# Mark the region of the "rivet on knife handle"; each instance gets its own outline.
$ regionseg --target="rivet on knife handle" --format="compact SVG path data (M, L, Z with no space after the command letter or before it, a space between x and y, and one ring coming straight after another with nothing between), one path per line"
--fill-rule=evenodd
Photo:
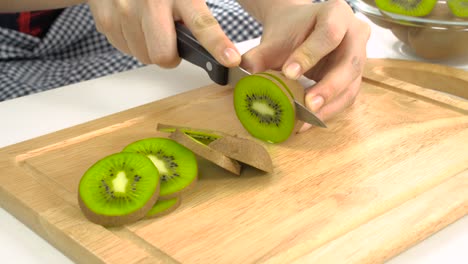
M211 80L220 85L226 85L228 80L228 71L229 69L221 64L204 48L199 43L189 30L189 29L179 22L176 22L175 24L177 36L177 49L180 57L197 66L205 70L208 74Z

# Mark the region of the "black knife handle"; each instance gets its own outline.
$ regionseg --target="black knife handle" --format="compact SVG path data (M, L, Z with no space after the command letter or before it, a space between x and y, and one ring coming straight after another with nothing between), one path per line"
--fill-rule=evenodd
M226 85L228 80L228 68L219 63L204 47L203 48L186 26L179 22L176 22L175 24L177 36L177 49L180 57L195 65L199 66L207 72L211 80L220 85Z

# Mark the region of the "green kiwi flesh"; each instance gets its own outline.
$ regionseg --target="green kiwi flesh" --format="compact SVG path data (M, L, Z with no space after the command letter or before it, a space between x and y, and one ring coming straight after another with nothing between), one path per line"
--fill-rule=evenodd
M79 205L85 216L92 222L105 226L119 226L134 222L144 217L154 204L158 198L160 183L158 170L150 160L142 155L131 153L117 153L105 157L93 164L84 174L79 182L78 197Z
M180 197L177 197L166 200L158 200L154 206L149 210L145 217L146 218L153 218L158 217L169 214L175 210L180 206L181 202L181 198Z
M295 108L289 94L279 87L277 83L264 76L258 75L251 75L241 79L237 84L234 90L234 106L237 117L245 129L254 137L270 143L277 143L285 141L292 133L295 127L296 121L295 112Z
M225 135L225 133L203 129L192 128L188 127L173 125L158 123L157 128L158 131L171 133L178 129L195 139L202 143L206 145Z
M464 18L468 18L468 0L448 0L447 4L454 15L458 17Z
M375 0L376 5L380 10L385 11L392 13L404 15L417 17L424 16L430 13L433 8L437 2L437 0Z
M132 152L142 154L149 158L157 168L160 176L161 184L159 196L165 198L174 197L195 183L197 179L198 169L196 158L194 153L185 147L171 139L165 138L147 138L131 143L123 149L123 152Z

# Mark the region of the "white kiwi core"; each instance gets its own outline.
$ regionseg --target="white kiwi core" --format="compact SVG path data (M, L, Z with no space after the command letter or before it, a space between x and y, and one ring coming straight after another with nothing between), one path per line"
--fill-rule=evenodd
M120 193L125 193L128 180L124 171L119 171L116 176L112 181L114 191Z
M252 107L252 109L264 115L269 115L274 116L275 112L276 111L267 104L263 102L253 102Z
M151 155L146 156L150 159L157 168L159 172L159 173L163 174L167 174L168 172L168 168L167 170L166 164L165 162L157 158L156 156L152 155Z

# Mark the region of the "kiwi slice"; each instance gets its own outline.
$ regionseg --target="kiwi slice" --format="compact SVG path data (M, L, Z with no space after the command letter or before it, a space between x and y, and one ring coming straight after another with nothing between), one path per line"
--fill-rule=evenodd
M258 74L254 74L243 78L238 82L234 90L234 106L237 117L245 129L253 136L264 141L272 143L277 143L285 141L292 133L296 126L296 118L294 100L291 95L291 91L287 90L283 85L269 76Z
M464 18L468 18L468 0L448 0L447 4L454 15L458 17Z
M431 12L438 0L375 0L376 5L380 10L385 11L392 13L410 16L420 17L421 16L425 16Z
M168 214L174 211L180 206L181 202L181 198L180 197L177 197L166 200L158 200L154 206L149 210L145 217L146 218L153 218L163 216Z
M212 142L207 146L222 153L228 157L236 160L253 167L269 173L273 172L273 166L271 158L266 149L261 145L251 140L246 139L232 136L226 136L216 140Z
M212 142L221 137L227 135L227 134L219 131L215 131L203 129L193 128L182 126L159 123L157 125L157 130L163 132L167 132L171 133L178 129L186 134L207 145Z
M107 227L125 225L136 221L144 217L154 204L158 198L160 183L158 170L150 160L142 155L131 153L117 153L105 157L98 161L87 170L82 177L79 183L78 196L79 205L84 214L90 221Z
M224 155L220 152L213 149L208 146L200 141L188 135L184 132L178 129L176 129L172 134L171 132L170 138L176 141L187 148L191 150L196 154L206 159L227 170L237 175L240 175L241 165L237 161L230 158Z
M123 149L123 152L132 152L142 154L149 158L158 169L161 183L159 196L163 198L171 198L176 196L184 190L185 190L197 181L198 168L196 158L193 152L173 140L166 138L147 138L131 143Z

